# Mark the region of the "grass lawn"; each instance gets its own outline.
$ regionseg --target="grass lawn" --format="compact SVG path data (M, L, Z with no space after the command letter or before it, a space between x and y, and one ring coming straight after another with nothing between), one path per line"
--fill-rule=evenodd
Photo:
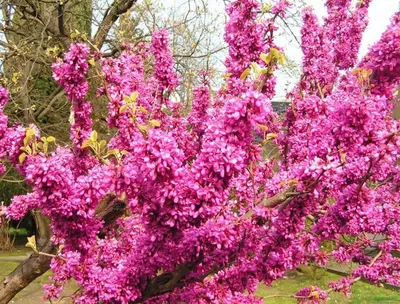
M289 304L294 304L298 302L293 298L279 296L292 295L304 287L314 285L327 290L329 281L338 281L341 277L337 275L329 273L321 269L317 280L313 281L309 275L303 274L296 274L292 277L281 279L275 282L270 286L260 285L256 295L264 298L266 303ZM347 303L368 304L380 303L391 304L400 303L400 292L377 287L373 285L362 282L358 282L353 285L351 298L346 298L343 294L335 293L331 293L327 302L331 304L336 303L343 304Z
M43 293L43 285L49 283L49 276L51 275L51 271L46 272L46 273L35 280L29 285L15 296L10 302L12 304L33 304L50 303L42 301ZM21 247L17 247L12 251L0 251L0 281L5 276L14 270L20 263L20 261L15 261L11 259L22 256L26 256L32 253L32 249L28 248ZM71 295L75 291L77 287L73 284L69 284L65 289L64 295ZM63 298L62 300L53 302L53 303L64 304L70 304L71 302L69 298ZM5 259L10 258L10 261Z
M13 249L9 251L0 251L0 257L17 256L22 256L29 255L34 252L33 251L31 248L23 247L18 246ZM2 269L1 272L3 272Z
M317 278L314 282L309 272L301 273L295 272L289 273L287 278L281 279L275 282L270 286L260 285L256 295L265 298L265 303L282 304L293 304L297 303L295 299L281 296L292 295L304 287L312 285L316 285L325 290L329 282L339 280L340 276L329 273L323 270L317 270ZM369 304L379 303L386 304L391 304L400 303L400 292L377 287L363 282L357 282L353 288L353 292L350 298L346 298L343 294L331 293L329 297L328 303L333 304L333 303L344 304L348 303ZM42 290L42 286L48 282L48 276L52 274L50 271L37 279L15 297L11 302L14 304L35 304L42 303L41 298L43 295ZM9 261L3 260L6 256L11 257L24 255L33 251L28 248L18 247L15 251L7 252L0 252L0 269L0 278L11 272L19 263L18 261ZM75 284L69 284L66 288L64 295L71 295L76 289ZM70 303L67 298L57 303Z

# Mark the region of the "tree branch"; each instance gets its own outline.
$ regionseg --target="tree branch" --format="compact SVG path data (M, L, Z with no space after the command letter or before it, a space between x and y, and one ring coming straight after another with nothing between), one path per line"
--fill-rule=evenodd
M136 304L144 302L150 298L164 294L173 291L177 287L183 287L183 282L180 281L185 278L190 272L194 268L195 264L193 263L187 263L181 265L177 267L175 271L171 272L167 272L153 278L148 281L144 290L142 294L142 297L130 303L131 304Z
M278 193L271 197L267 198L265 198L260 202L257 205L263 206L269 208L273 208L284 203L285 205L291 201L291 199L297 195L302 194L302 192L297 192L295 186L292 186ZM253 216L254 212L253 210L249 210L244 216L244 218L249 218Z
M59 31L62 36L69 36L65 33L64 24L64 2L61 1L63 0L61 0L59 1L58 2L57 8L58 12L58 27Z
M198 277L183 281L187 275L203 260L204 256L202 252L197 260L193 262L189 262L178 266L173 272L162 273L162 274L148 280L144 290L142 293L142 297L134 301L130 302L130 304L135 304L142 303L149 299L172 291L176 288L182 288L193 282L202 282L205 278L233 265L243 248L247 235L247 231L245 230L242 238L238 245L237 249L230 258L228 264L223 264L218 267L215 265L210 269Z
M128 11L133 5L138 0L115 0L111 6L106 12L101 23L100 24L98 30L95 35L92 43L100 49L104 43L105 40L110 30L113 25L118 19L120 15Z
M50 255L54 256L57 252L56 246L50 241L52 233L49 223L49 219L41 214L38 210L34 212L35 221L37 228L37 243L40 254L36 253L32 253L31 255L15 268L15 270L5 277L0 284L0 304L4 304L9 303L14 296L28 285L34 280L50 269L50 265L51 259ZM110 219L110 211L103 214L99 214L103 221L107 222L110 225L115 222L117 218L123 215L123 213L119 212ZM165 290L170 285L165 285L161 290ZM112 204L118 207L122 205L120 204ZM174 277L179 280L183 277ZM183 273L183 267L180 271Z
M19 292L27 286L34 280L50 269L51 258L47 256L36 253L33 253L25 260L12 272L4 278L0 285L0 304L5 304L11 301L12 298ZM56 254L56 248L50 239L52 233L49 224L48 218L43 216L40 211L35 211L34 214L35 221L37 228L37 243L39 251L49 254Z
M59 87L51 94L50 99L50 101L46 103L43 103L39 109L38 110L35 116L35 119L40 119L49 112L55 102L62 96L63 96L64 92L63 92L61 87Z

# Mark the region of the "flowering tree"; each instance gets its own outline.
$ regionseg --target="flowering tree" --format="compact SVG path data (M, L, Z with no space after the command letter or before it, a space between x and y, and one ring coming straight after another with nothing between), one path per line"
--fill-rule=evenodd
M252 294L262 280L267 286L300 264L315 263L323 266L331 259L344 263L354 260L359 265L349 276L331 284L328 290L306 287L293 296L301 303L324 303L329 292L338 291L348 294L353 283L363 278L377 284L385 282L400 285L400 260L392 254L400 248L399 168L396 164L400 150L399 123L391 117L395 89L400 79L400 15L395 15L388 29L360 63L356 61L362 33L367 23L368 0L361 1L352 9L349 0L327 0L328 15L322 25L309 7L303 11L304 27L302 31L303 73L299 83L289 96L292 104L282 122L270 107L275 83L274 72L284 61L283 51L274 42L276 16L284 18L289 2L281 0L269 9L271 17L261 22L256 18L261 6L254 0L236 0L227 7L229 17L225 37L230 49L226 64L230 77L213 99L206 82L195 90L192 112L186 117L181 116L180 105L168 99L179 83L168 48L168 34L164 29L154 32L151 45L140 45L134 49L127 45L119 58L104 58L84 44L74 44L60 61L53 65L54 76L73 105L73 119L71 123L71 147L58 146L54 137L41 137L36 127L7 126L7 116L0 115L0 155L14 164L32 187L31 193L15 197L12 204L4 211L9 218L21 218L28 210L39 209L51 220L52 242L56 248L51 264L54 283L44 287L48 298L57 298L65 283L73 278L81 288L74 296L76 303L263 303ZM107 143L92 128L91 103L86 97L89 89L88 74L90 68L104 83L96 92L108 98L108 124L115 134ZM266 157L262 147L273 142L280 150L279 159ZM153 57L154 66L151 76L144 72L143 61ZM40 255L45 252L31 237L28 244ZM0 110L7 102L8 92L0 89ZM378 243L371 235L382 235Z

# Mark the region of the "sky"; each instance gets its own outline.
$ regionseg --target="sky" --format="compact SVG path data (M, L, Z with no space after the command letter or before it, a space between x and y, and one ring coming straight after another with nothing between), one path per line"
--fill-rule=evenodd
M395 12L400 10L400 0L372 0L369 10L369 17L370 19L369 24L364 34L361 48L360 55L365 55L370 45L377 41L390 22L390 18ZM304 0L307 4L313 7L316 13L322 21L322 17L327 13L324 6L325 0ZM212 10L216 12L224 13L224 0L209 0L208 3ZM165 5L171 7L178 7L182 3L188 0L165 0ZM292 2L296 2L296 0L291 0ZM354 2L359 0L353 0ZM260 2L266 2L265 0Z
M364 33L359 55L360 60L367 52L369 47L375 43L380 37L389 24L391 16L400 9L400 0L372 0L369 10L369 25ZM281 45L285 48L286 56L296 62L297 66L301 66L302 54L297 43L293 42L288 43L288 38L282 37L281 41L277 41L277 45ZM297 81L296 77L292 77L282 73L278 73L277 89L276 100L282 100L286 94L286 91L295 85ZM326 10L324 6L325 0L304 0L306 4L313 7L317 15L321 21L326 12ZM224 0L208 0L209 6L212 12L223 14L224 12ZM164 5L168 7L177 7L182 3L188 0L165 0ZM300 35L298 29L295 31L296 35ZM191 0L195 4L195 0ZM221 57L221 62L224 60ZM220 38L222 40L222 34ZM292 0L293 2L297 0ZM354 2L358 0L353 0Z

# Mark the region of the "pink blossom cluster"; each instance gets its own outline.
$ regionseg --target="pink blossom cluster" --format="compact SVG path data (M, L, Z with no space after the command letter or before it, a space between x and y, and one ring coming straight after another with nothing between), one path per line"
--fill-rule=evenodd
M6 158L15 166L20 169L18 162L18 158L21 152L20 148L22 144L23 140L25 136L25 129L20 126L15 126L10 128L8 125L8 117L3 112L5 106L9 100L9 92L4 88L0 86L0 159L4 160ZM0 171L2 175L5 171L5 166L2 164L0 164Z
M192 108L188 118L189 122L198 136L202 136L204 132L204 126L203 122L207 119L207 110L210 106L210 100L211 98L210 93L210 89L207 85L203 85L194 89L194 95L192 103Z
M6 104L8 101L9 96L8 95L8 91L0 86L0 144L1 142L0 148L0 158L3 159L5 158L6 152L4 144L2 140L4 136L7 131L7 126L8 120L7 116L3 113L3 109ZM4 173L6 169L4 165L0 163L0 175Z
M319 22L317 17L311 8L308 7L303 10L302 15L304 25L301 30L301 43L303 54L302 76L300 83L300 90L313 93L318 91L319 88L329 92L331 89L337 77L337 67L331 62L334 62L334 56L330 42Z
M326 292L321 290L320 288L312 286L313 287L307 287L301 290L296 294L298 302L303 304L317 304L322 302L326 302L327 298L327 294Z
M363 33L368 23L367 17L370 0L357 2L355 9L351 8L351 1L345 0L335 1L326 1L328 15L324 19L324 25L319 24L318 19L310 7L306 7L302 13L304 25L301 31L302 36L303 64L303 73L300 83L300 91L329 95L338 78L338 71L352 68L356 63Z
M363 32L368 24L368 8L371 0L357 1L355 9L351 9L351 1L347 0L334 0L325 2L328 11L328 15L325 20L327 25L325 34L333 47L334 57L336 64L339 69L347 69L353 67L357 61L357 57L361 42Z
M70 100L75 101L80 101L84 99L89 89L89 85L85 78L89 66L87 60L90 53L90 48L84 44L74 44L64 56L63 60L59 61L53 65L53 77L58 83L64 87L65 93Z
M64 58L53 65L53 77L64 89L66 95L72 104L72 111L73 123L71 124L70 137L78 153L81 153L83 141L87 140L92 130L92 121L90 117L92 109L91 104L85 99L89 89L89 84L86 79L86 74L89 68L88 57L90 54L90 48L84 44L79 43L71 46L70 50L64 55Z
M400 77L398 55L399 57L400 48L398 36L399 36L398 29L400 22L400 14L396 13L392 20L391 25L383 35L379 42L372 46L368 53L360 63L359 66L365 69L371 69L373 72L370 79L372 86L371 90L377 95L383 94L391 98L393 93L393 89L399 81Z
M261 38L263 33L262 26L255 21L257 17L257 10L260 10L260 5L258 1L254 0L245 0L241 1L234 1L228 6L226 10L230 18L225 27L225 40L229 45L229 55L226 60L225 64L229 73L232 73L233 78L238 78L245 69L248 68L252 61L258 61L259 54L264 51L264 45Z
M143 58L147 58L147 52L135 53L129 45L125 45L125 49L121 53L119 57L111 59L105 58L101 58L101 67L105 78L106 86L98 89L98 96L106 95L109 100L108 107L108 123L110 127L119 126L121 129L123 125L127 123L126 118L120 123L117 122L119 118L119 110L123 103L123 99L124 95L129 95L133 92L138 91L139 95L138 102L145 107L147 104L147 96L146 91L138 90L144 87L139 85L139 84L144 82L143 75Z
M177 87L178 83L178 77L173 70L173 66L174 62L171 54L168 50L168 33L165 29L161 29L153 32L151 49L155 59L154 64L154 76L157 80L160 93L164 92L164 90L171 92Z
M271 12L274 16L265 20L259 21L257 17L261 9L259 1L255 0L243 0L239 1L234 1L228 5L226 9L229 19L225 26L225 33L224 37L226 42L229 46L229 54L225 61L226 70L228 76L227 87L222 90L223 93L237 95L253 86L253 83L243 82L240 77L244 70L248 68L253 61L265 66L265 64L260 58L260 53L268 53L271 48L280 49L274 42L274 38L273 34L277 29L275 22L276 17L280 16L284 17L287 9L291 6L290 2L285 0L279 1L271 8ZM261 90L270 98L274 97L276 80L274 75L265 75L261 77L265 83Z

